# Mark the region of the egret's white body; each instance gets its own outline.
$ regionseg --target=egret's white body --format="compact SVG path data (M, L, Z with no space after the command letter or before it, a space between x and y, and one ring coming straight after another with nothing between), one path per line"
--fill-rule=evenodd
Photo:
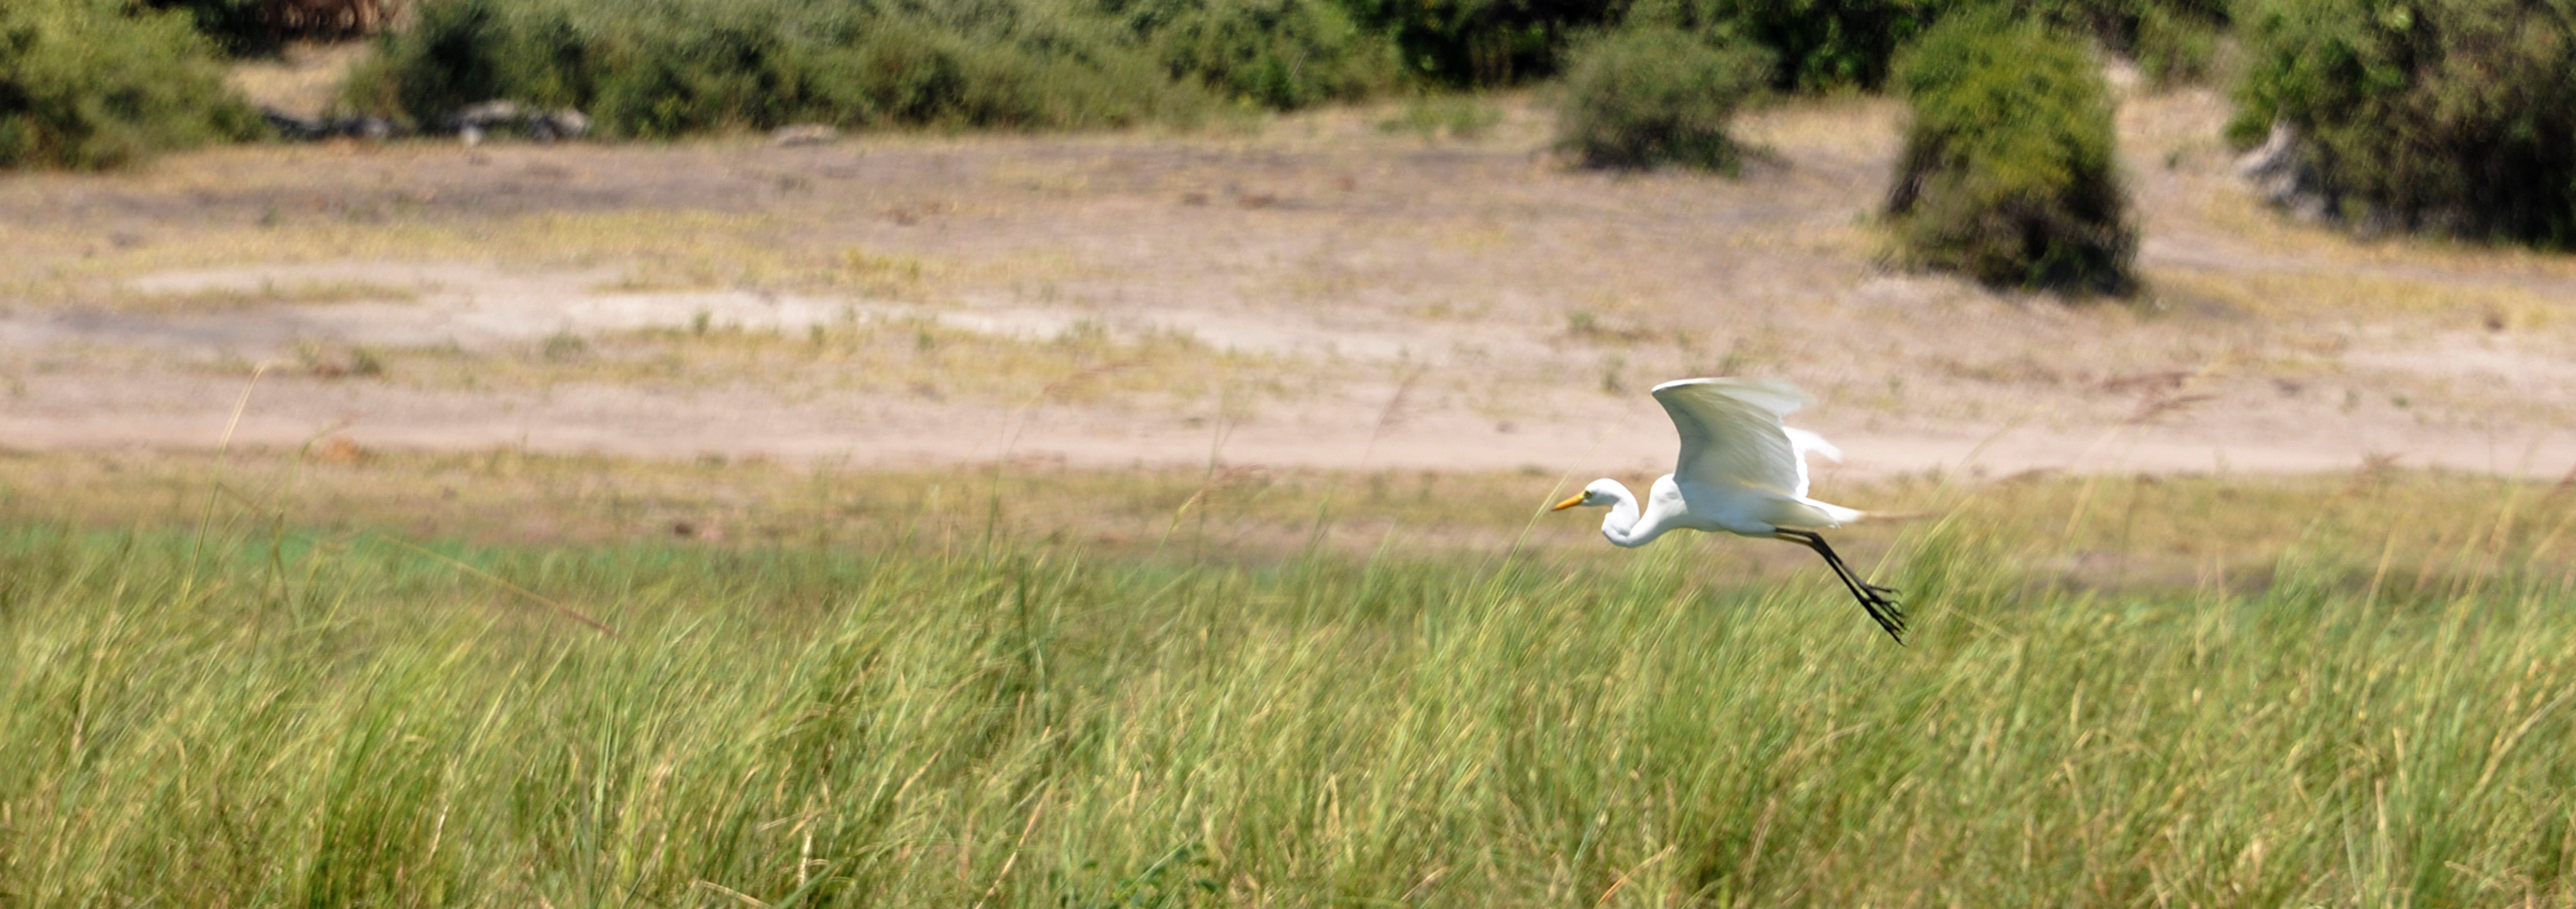
M1809 498L1808 453L1840 461L1840 451L1815 433L1785 426L1781 419L1809 402L1804 394L1784 380L1701 378L1663 383L1650 391L1668 412L1681 438L1680 456L1675 472L1655 479L1643 504L1621 483L1607 478L1591 482L1582 493L1554 507L1608 506L1601 532L1611 543L1624 547L1641 547L1674 528L1788 540L1809 546L1825 558L1875 621L1901 641L1905 619L1886 589L1862 582L1814 531L1838 527L1863 517L1863 512Z

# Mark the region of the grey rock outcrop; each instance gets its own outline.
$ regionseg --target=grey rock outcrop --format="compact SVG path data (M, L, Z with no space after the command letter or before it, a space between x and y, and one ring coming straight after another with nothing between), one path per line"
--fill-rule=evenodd
M2235 166L2238 175L2249 182L2268 203L2287 210L2304 220L2319 222L2331 220L2339 215L2337 199L2324 185L2324 181L2302 152L2297 130L2286 122L2275 121L2263 144L2241 156Z
M262 107L261 114L273 131L282 139L301 142L345 138L383 141L406 133L397 124L387 118L370 116L352 116L305 118L272 108Z

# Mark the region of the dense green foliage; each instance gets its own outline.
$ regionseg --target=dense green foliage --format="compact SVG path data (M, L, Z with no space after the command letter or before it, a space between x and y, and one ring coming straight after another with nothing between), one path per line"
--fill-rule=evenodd
M1732 170L1739 154L1727 131L1728 122L1746 97L1761 86L1769 69L1763 52L1739 46L1711 47L1691 34L1668 28L1622 29L1580 46L1573 55L1558 119L1559 144L1591 167L1639 168L1671 163L1716 170Z
M1900 60L1894 82L1913 109L1888 203L1908 257L1919 264L1966 274L1990 285L2121 293L2133 283L2128 271L2137 238L2117 168L2112 104L2101 76L2083 47L2041 25L1990 15L1961 15L1942 22Z
M1878 88L1886 81L1897 53L1937 22L1952 15L2006 12L2016 17L2040 21L2090 37L2113 51L2137 55L2142 68L2161 77L2200 76L2208 63L2215 34L2227 21L2224 4L2210 0L1755 0L1635 0L1623 18L1629 25L1663 25L1696 32L1715 42L1746 41L1770 51L1774 64L1770 81L1775 89L1811 91L1843 87Z
M1408 72L1436 83L1456 87L1497 85L1555 73L1569 41L1586 30L1619 23L1626 3L1587 0L1339 0L1354 9L1361 22L1390 36L1399 45Z
M1154 48L1171 77L1205 82L1218 91L1276 109L1294 109L1327 100L1358 98L1391 85L1397 74L1396 46L1381 34L1364 29L1334 0L1099 0L1104 8L1124 22L1139 40Z
M1895 53L1956 3L1952 0L1850 0L1846 2L1817 2L1813 0L1640 0L1628 17L1633 24L1673 26L1719 39L1745 40L1770 51L1775 63L1770 79L1775 88L1809 90L1849 86L1876 88L1884 81Z
M2356 0L2266 0L2251 7L2244 25L2253 65L2239 88L2240 116L2232 131L2242 139L2258 138L2275 119L2297 129L2306 163L2316 171L2327 193L2345 200L2346 216L2396 227L2509 239L2558 247L2576 246L2576 4L2558 0L2437 0L2403 3Z
M271 24L267 12L271 0L148 0L144 5L153 9L182 11L191 18L196 29L204 34L227 54L248 55L274 51L283 34Z
M353 76L350 97L360 106L430 120L470 103L497 98L583 109L610 134L650 137L721 128L767 128L798 121L864 125L901 123L1013 128L1111 126L1194 116L1209 98L1197 85L1166 78L1157 57L1108 19L1042 0L988 0L923 4L771 0L715 3L704 0L665 0L612 4L564 0L431 0L419 6L416 26L388 39L369 68Z
M351 97L363 107L430 120L470 103L498 98L585 109L611 134L649 137L712 129L767 128L798 121L855 125L918 124L1013 128L1111 126L1198 118L1220 96L1282 109L1370 93L1396 76L1391 47L1325 0L1140 0L1102 4L1064 0L979 0L951 3L661 0L615 4L560 0L429 0L413 28L386 41L377 61L353 79Z
M1818 571L1769 588L1707 588L1701 550L1670 544L1589 571L1484 557L1226 569L1018 547L913 555L632 547L420 551L373 536L78 535L15 524L0 535L0 889L13 904L243 906L645 905L1090 906L1139 905L2457 905L2570 899L2576 732L2576 581L2478 546L2465 574L2379 578L2376 543L2322 537L2274 570L2266 593L2065 594L2017 578L1992 542L1937 530L1882 578L1911 592L1919 637L1891 646Z
M2111 52L2133 55L2142 72L2161 81L2196 78L2208 76L2217 36L2231 21L2227 0L2009 0L2001 5L2023 18L2035 19L2065 31L2090 38Z
M1786 91L1880 86L1898 48L1953 10L1989 8L1976 0L1623 0L1606 4L1546 0L985 0L941 4L919 0L644 0L635 4L580 0L425 0L416 29L386 41L386 55L354 82L351 97L365 108L429 119L474 102L503 97L588 111L613 134L650 136L713 128L757 128L797 121L1032 127L1105 125L1195 117L1211 95L1278 110L1370 95L1405 80L1452 87L1497 85L1557 74L1588 35L1619 30L1681 30L1712 46L1765 50L1766 83ZM2136 50L2152 71L2190 72L2206 61L2209 36L2225 17L2205 0L2033 0L2010 9L2093 31L2115 48Z
M213 50L181 14L130 13L117 0L13 0L0 6L0 168L30 165L102 167L128 163L158 151L255 134L258 120L225 86Z

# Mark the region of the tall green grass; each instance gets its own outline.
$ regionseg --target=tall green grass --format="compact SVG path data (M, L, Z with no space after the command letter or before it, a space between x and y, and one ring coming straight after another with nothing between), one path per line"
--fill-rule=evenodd
M1706 574L1688 540L1595 569L1488 553L1195 565L1020 542L872 553L660 546L429 548L376 535L257 530L93 532L14 521L0 545L0 905L764 905L1085 906L1328 905L2573 905L2576 828L2576 581L2505 528L2460 553L2457 573L2395 578L2370 540L2318 532L2284 558L2263 590L2066 591L2017 569L2016 543L1954 524L1925 529L1876 573L1908 591L1920 636L1892 646L1818 573L1759 588Z

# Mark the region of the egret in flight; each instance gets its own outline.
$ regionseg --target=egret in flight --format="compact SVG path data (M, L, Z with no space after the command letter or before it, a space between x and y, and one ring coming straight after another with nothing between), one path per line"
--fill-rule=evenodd
M1555 504L1554 511L1580 506L1609 506L1601 531L1611 543L1634 549L1672 530L1725 531L1744 536L1773 538L1803 545L1820 555L1872 618L1901 644L1907 621L1889 589L1863 581L1816 531L1858 520L1862 512L1808 498L1809 474L1805 458L1812 451L1839 462L1842 453L1814 432L1784 426L1781 418L1808 403L1807 395L1785 381L1764 379L1700 378L1666 382L1650 390L1671 416L1681 440L1677 470L1654 481L1644 507L1620 482L1605 478L1591 482L1582 493Z

